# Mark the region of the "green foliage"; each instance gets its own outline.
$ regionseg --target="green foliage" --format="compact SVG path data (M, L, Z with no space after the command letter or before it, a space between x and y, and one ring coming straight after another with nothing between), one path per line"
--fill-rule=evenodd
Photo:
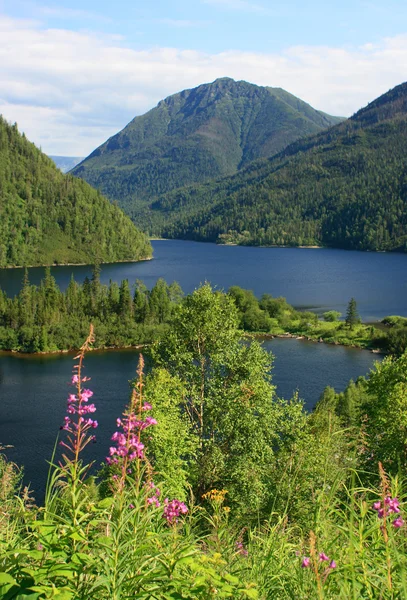
M153 349L153 360L173 377L179 377L184 388L179 402L179 419L187 417L190 435L195 441L195 452L188 454L181 443L179 454L185 458L189 476L195 495L199 498L213 487L225 487L228 491L230 500L248 519L264 508L268 482L274 459L273 449L280 443L280 434L291 420L291 408L275 398L274 389L270 382L270 356L255 342L245 346L240 343L241 334L238 328L238 312L231 296L213 291L207 283L182 302L175 313L170 330L164 340Z
M376 371L371 374L368 381L368 387L369 399L363 407L367 417L365 422L367 454L369 460L382 462L385 469L392 473L404 472L407 464L407 352L397 359L389 356L381 364L376 364Z
M341 316L341 313L337 311L332 310L330 311L324 312L323 315L324 320L328 322L334 322L338 321Z
M112 205L93 188L70 175L63 175L51 160L19 133L16 125L10 125L0 116L0 267L19 265L28 265L105 262L140 260L151 256L151 246L146 238L117 207Z
M393 600L407 595L407 545L405 531L407 488L404 475L407 464L407 354L388 358L366 377L350 383L343 394L327 387L312 414L306 414L297 396L289 401L277 400L270 375L270 358L257 343L242 344L239 323L243 315L256 307L251 293L234 287L229 294L214 292L208 283L179 302L179 289L160 282L150 311L151 294L140 283L137 288L147 304L146 318L159 319L162 307L170 306L170 324L164 341L152 348L155 366L144 384L142 357L132 390L130 403L118 425L125 433L119 447L126 449L142 442L143 454L109 453L118 460L104 470L104 481L97 481L81 458L81 451L93 438L93 426L80 416L92 392L83 389L83 358L93 339L92 327L74 368L75 399L70 398L61 464L51 466L44 506L36 508L27 490L19 491L21 472L0 455L0 594L3 599L122 600L133 598L148 600L282 599L313 598L320 600L376 599ZM54 303L64 301L78 308L83 293L88 311L97 312L111 299L122 319L135 319L134 305L127 283L106 289L101 285L97 266L91 281L80 287L72 280L65 296L59 291L48 269L38 291L42 313L52 319ZM14 308L16 321L27 313L27 323L36 318L33 290L25 274L22 292ZM265 296L262 311L284 318L297 313L282 300ZM166 517L167 498L176 495L189 503L177 521ZM151 412L149 430L145 431L144 411ZM132 426L125 431L123 420ZM118 436L111 438L119 446Z
M153 342L165 335L177 306L182 301L183 293L178 283L174 282L169 285L160 278L150 292L139 279L133 287L125 280L119 285L111 281L108 286L101 285L99 268L96 264L92 279L86 278L82 286L71 280L65 293L61 293L48 269L39 287L30 286L26 271L20 293L15 299L8 298L0 289L0 349L27 352L45 352L78 348L91 322L96 326L95 348L133 346ZM275 298L265 293L259 301L251 291L234 286L227 292L237 308L236 317L239 328L250 334L293 335L326 342L372 348L398 355L402 354L406 346L406 329L402 317L391 317L397 325L384 327L358 324L349 330L341 321L320 321L315 313L295 310L284 298Z
M190 428L187 415L179 410L181 398L185 395L184 385L181 380L164 369L157 368L148 376L146 381L145 396L147 401L154 406L154 415L158 422L157 426L153 429L149 446L152 461L156 475L155 479L157 484L164 487L172 497L176 497L182 500L186 500L186 491L188 487L188 477L190 469L190 462L196 457L197 449L197 443Z
M160 278L150 291L138 284L133 298L129 282L125 279L119 286L111 281L108 286L100 284L100 268L96 264L91 281L87 277L82 285L78 285L72 278L65 293L60 290L51 274L50 269L46 268L44 278L38 287L30 285L26 271L19 296L9 299L0 289L0 349L24 352L46 352L79 348L91 322L95 325L96 331L95 347L119 347L134 346L150 342L165 334L172 312L180 300L180 288L175 282L169 286Z
M154 370L144 389L141 366L133 386L129 414L135 398L140 403L139 420L145 398L153 404L152 413L158 421L152 436L143 437L149 459L137 458L129 470L127 461L117 467L122 479L106 471L102 498L100 485L88 476L89 466L77 455L60 466L52 465L44 506L36 507L26 491L19 492L20 470L0 456L0 596L6 600L43 600L57 598L64 600L122 600L133 598L144 600L214 600L221 597L234 600L303 599L333 600L406 598L407 592L407 546L405 532L407 488L404 476L388 476L380 466L378 483L370 488L365 485L366 472L361 450L366 450L366 438L378 440L392 421L383 422L387 395L390 403L401 397L406 384L407 358L385 360L367 379L348 386L348 403L328 387L311 416L306 414L295 397L291 403L261 404L261 399L246 395L243 408L239 395L234 397L239 409L227 402L228 371L222 381L211 364L207 382L217 388L216 423L227 432L238 460L226 460L225 478L228 483L240 474L242 485L220 490L211 488L203 497L188 500L188 513L172 523L163 518L163 507L150 502L153 488L151 476L160 477L161 498L176 488L182 492L193 477L184 456L200 449L193 442L188 414L178 409L190 392L181 379L187 375L193 383L193 367L184 354L208 343L210 363L231 358L223 346L239 319L230 297L212 292L207 285L182 302L174 318L173 340L181 337L181 319L187 310L194 322L185 332L185 350L180 349L172 356L171 367L180 366L179 376L161 367ZM246 499L247 463L251 469L250 483L264 468L264 461L273 457L265 482L268 511L258 514L255 524L242 517L238 495ZM405 469L405 445L393 426L384 445L373 448L372 472L376 470L376 459L386 459L392 471L396 461ZM262 395L273 395L273 386L265 379L258 347L245 348L250 364L241 367L254 392L257 385ZM364 403L352 402L359 419L369 409L364 441L356 434L358 427L343 427L352 398L364 399ZM213 309L232 312L225 339L217 344L214 336L217 314ZM274 422L267 421L279 435L259 437L258 428L268 417L262 408L274 411ZM260 454L252 437L269 446ZM260 422L256 422L250 408L260 409ZM390 502L397 500L398 514L392 513ZM154 473L154 467L160 464L167 472ZM81 389L81 372L78 367L78 394ZM387 460L392 439L392 460ZM207 330L203 315L211 319ZM234 433L226 424L232 418ZM79 357L81 361L91 333Z
M345 321L346 325L351 329L353 329L356 324L360 322L360 318L357 311L357 306L356 302L354 298L351 298L348 304Z
M168 192L189 184L202 182L232 174L255 159L274 155L299 138L322 130L341 120L315 110L294 96L278 88L260 87L246 82L224 78L168 97L147 113L134 119L120 132L108 140L72 171L76 175L102 191L112 200L116 200L136 222L151 233L157 232L157 221L149 209L150 201Z

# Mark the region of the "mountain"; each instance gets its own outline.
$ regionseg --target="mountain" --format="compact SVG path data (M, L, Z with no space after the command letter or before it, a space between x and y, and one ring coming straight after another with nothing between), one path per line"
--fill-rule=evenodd
M62 156L48 155L54 162L59 169L64 173L68 172L72 169L84 159L84 157L72 157Z
M61 172L50 159L18 132L17 125L10 125L0 116L0 267L19 265L35 265L59 263L86 263L141 259L151 256L151 246L147 239L120 210L85 182Z
M214 241L255 245L323 245L353 249L407 251L407 82L378 98L349 119L324 132L295 142L271 159L255 161L234 176L197 186L190 186L162 196L152 204L152 218L156 232L168 237Z
M143 225L148 228L148 216L144 209L151 199L159 195L188 184L202 182L232 174L257 158L273 156L298 138L326 129L341 120L316 110L296 97L279 88L262 87L245 82L224 78L173 95L159 102L157 106L142 116L138 116L123 129L98 148L71 172L102 191L112 200L116 200L131 215L137 219L142 218Z

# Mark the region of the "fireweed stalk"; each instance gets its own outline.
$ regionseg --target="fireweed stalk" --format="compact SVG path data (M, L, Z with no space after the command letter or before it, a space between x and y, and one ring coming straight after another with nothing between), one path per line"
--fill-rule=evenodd
M118 465L120 476L114 476L116 490L119 494L123 491L127 476L131 471L134 463L136 470L136 480L137 492L140 488L140 478L141 462L146 460L144 451L146 447L142 441L142 434L148 427L156 425L158 421L149 415L145 416L146 413L152 409L151 405L143 401L143 387L144 357L140 354L137 372L137 381L133 388L129 406L124 412L121 418L117 418L117 427L120 429L114 433L111 439L115 445L109 448L109 456L105 459L109 465Z
M146 431L149 427L157 425L157 420L148 414L152 409L151 403L145 402L143 392L144 358L140 353L137 371L137 381L133 388L129 405L121 417L117 419L118 430L112 435L111 440L115 443L110 448L106 462L113 467L118 467L118 474L113 475L114 490L121 498L125 487L127 477L132 474L135 467L136 494L140 492L142 481L141 466L144 462L147 479L143 487L146 494L146 505L158 508L161 506L160 498L161 492L152 480L152 467L145 454ZM188 512L187 506L182 502L176 499L170 500L166 497L163 502L164 507L162 515L169 525L176 525L180 516Z
M96 411L95 405L88 402L94 393L90 390L82 386L91 379L82 375L84 367L83 364L85 353L90 349L94 339L94 330L91 324L88 337L80 349L79 354L74 358L79 361L73 368L73 375L70 383L75 387L76 393L69 394L67 402L67 415L64 419L64 424L60 429L67 432L66 441L62 440L60 444L66 451L62 456L64 463L60 465L65 472L65 475L70 478L72 482L76 482L79 478L83 479L91 465L90 464L86 470L80 474L81 468L79 455L89 443L95 440L95 436L90 432L98 426L97 421L88 416Z

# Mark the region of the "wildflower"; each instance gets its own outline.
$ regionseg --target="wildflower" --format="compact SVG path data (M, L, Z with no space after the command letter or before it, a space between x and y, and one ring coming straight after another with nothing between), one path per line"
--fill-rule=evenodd
M403 526L404 524L404 522L400 515L393 521L393 525L395 528L399 528Z
M397 498L392 498L388 496L388 497L385 498L384 502L388 507L388 512L391 513L399 513L400 511L399 506L399 502Z
M385 513L400 513L399 501L396 497L394 498L387 496L384 500L383 508L380 501L377 501L373 504L372 509L378 512L378 518L383 518L385 515Z
M320 562L321 561L328 561L330 560L328 556L323 552L322 551L319 555Z
M335 561L333 560L332 559L329 565L329 568L332 569L336 568L337 566Z
M236 545L237 552L243 556L248 556L248 550L246 549L241 541L237 541L235 545Z
M116 445L109 448L109 455L106 459L108 464L117 464L120 458L124 459L122 478L122 486L124 483L124 477L128 470L128 462L137 459L142 460L145 458L144 453L144 444L141 440L141 432L151 426L157 425L157 420L149 415L142 419L142 411L151 410L152 405L142 400L142 389L143 387L142 378L144 362L142 356L140 355L138 372L139 376L139 381L133 390L130 405L121 418L116 419L117 427L123 431L117 431L112 435L111 439Z
M304 556L302 561L301 566L303 568L307 568L309 567L311 562L309 557Z
M64 417L64 423L60 428L68 433L66 441L61 441L60 444L72 453L73 458L69 458L65 455L62 456L67 464L72 461L76 462L79 458L79 453L91 442L95 441L95 436L90 434L90 429L96 429L99 423L91 418L85 419L83 415L96 412L96 406L93 404L87 405L88 400L94 395L90 389L82 388L83 383L91 378L82 377L83 361L85 353L89 348L93 340L93 328L91 327L89 335L82 347L79 356L79 363L74 366L75 372L71 379L71 383L76 389L76 393L69 393L67 400L67 416Z
M181 514L187 514L188 510L187 506L182 502L176 499L171 501L167 498L165 498L164 503L164 507L163 518L165 518L170 525L172 525L178 522L178 519Z

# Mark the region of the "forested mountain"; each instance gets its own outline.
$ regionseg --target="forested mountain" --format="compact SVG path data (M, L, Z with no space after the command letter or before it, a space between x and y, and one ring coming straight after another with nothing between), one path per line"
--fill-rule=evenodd
M0 267L16 265L33 265L59 263L101 262L123 260L135 260L151 256L151 247L147 239L120 210L85 182L61 173L50 158L43 153L19 133L16 125L10 125L0 117Z
M64 156L48 155L54 162L59 169L64 173L68 172L72 169L79 163L83 160L84 157L76 157Z
M407 82L385 94L358 112L350 119L316 135L297 141L271 159L255 161L234 176L199 186L191 186L163 196L152 204L152 221L157 232L169 237L249 244L278 245L324 245L355 249L407 251Z
M232 174L256 158L273 156L297 139L327 128L341 120L316 110L301 100L279 88L262 87L226 77L168 97L143 116L138 116L121 131L98 148L78 166L73 169L73 173L99 189L112 200L116 200L138 223L141 216L143 225L148 229L148 216L144 215L146 205L156 196L188 184L197 183Z

